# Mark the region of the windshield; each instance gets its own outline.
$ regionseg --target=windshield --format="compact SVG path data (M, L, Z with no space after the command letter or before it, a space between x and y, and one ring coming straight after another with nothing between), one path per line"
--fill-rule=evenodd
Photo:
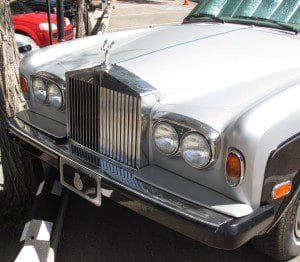
M298 31L300 30L300 0L200 0L199 4L195 7L185 21L199 17L208 19L212 21L216 21L231 22L247 24L260 25L271 27L278 27L282 29ZM218 19L211 19L216 18Z
M14 1L10 3L10 8L13 15L22 14L30 13L33 12L31 9L22 3L18 1Z

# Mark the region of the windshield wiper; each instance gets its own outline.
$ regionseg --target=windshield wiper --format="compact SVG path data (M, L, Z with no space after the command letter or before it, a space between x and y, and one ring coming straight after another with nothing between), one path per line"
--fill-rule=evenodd
M222 18L209 14L199 13L201 14L192 14L187 16L184 20L184 22L203 21L207 22L207 21L211 22L212 21L222 23L224 24L225 22Z
M286 30L291 31L297 34L299 33L299 30L298 30L293 27L286 24L285 23L274 20L269 19L265 18L258 17L240 16L236 16L232 17L232 18L248 20L252 20L253 22L258 21L265 22L269 24L273 25L274 28L277 28ZM253 23L253 25L257 25L260 26L260 24L257 24ZM231 20L230 22L232 22Z

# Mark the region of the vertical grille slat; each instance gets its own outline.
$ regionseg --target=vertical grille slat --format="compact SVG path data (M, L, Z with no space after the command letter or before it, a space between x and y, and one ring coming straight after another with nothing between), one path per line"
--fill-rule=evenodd
M134 97L133 105L132 122L132 154L132 165L135 165L136 161L136 133L136 127L137 111L136 112L137 106L137 99L138 98Z
M102 131L103 124L103 120L102 109L103 99L99 99L102 98L103 88L100 87L98 90L99 92L97 97L98 101L98 106L96 110L98 113L98 120L97 118L98 123L97 123L99 134L99 150L98 152L102 153L103 151L103 129ZM96 133L95 135L97 135Z
M69 76L66 95L67 97L68 136L71 140L91 150L116 160L133 167L137 167L139 162L141 122L140 106L141 105L139 96L130 95L124 92L98 86ZM85 154L83 150L79 150L77 154L94 164L98 163L95 158L88 154Z
M117 156L116 160L119 161L121 160L121 110L121 93L117 93L118 99L117 97L118 102L117 107L117 126L118 124L117 133L117 146L116 148L117 152Z
M114 108L114 102L113 91L111 90L109 90L109 97L110 101L109 110L109 136L110 140L109 145L109 155L112 159L113 155L113 133L114 125L113 127L114 120L114 116L113 112Z
M127 164L128 162L128 156L127 152L128 146L128 96L129 95L125 94L125 98L124 113L124 145L124 163Z
M117 121L118 107L117 109L118 103L118 95L116 91L113 91L114 101L113 113L114 117L113 124L114 122L113 129L113 159L117 159L117 129L119 128L118 125Z
M127 152L128 160L127 164L131 166L132 162L132 129L132 121L133 103L133 97L131 96L129 96L128 113L128 144L127 142L128 146Z
M124 109L125 105L125 94L122 93L121 96L121 108L122 108L120 116L120 161L123 162L124 162L124 136L125 132L124 128L125 118L125 113Z

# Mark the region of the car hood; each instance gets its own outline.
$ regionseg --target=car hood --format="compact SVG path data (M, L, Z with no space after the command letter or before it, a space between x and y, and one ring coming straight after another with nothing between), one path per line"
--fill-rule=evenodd
M29 23L34 24L46 23L48 22L47 13L45 12L33 12L31 13L14 15L13 18L14 22L20 21ZM56 16L55 14L51 14L51 22L56 24Z
M263 28L229 24L212 24L194 23L175 26L161 27L144 31L121 38L106 37L116 41L110 53L110 62L121 66L135 74L153 86L160 94L160 104L169 106L170 110L178 111L181 107L188 112L207 112L201 118L211 122L213 111L216 119L218 117L224 118L225 110L232 110L228 117L232 119L233 109L243 110L253 104L279 91L284 87L288 86L287 82L291 81L300 73L300 43L298 37L287 32ZM40 69L51 71L64 77L63 72L95 65L103 61L103 55L101 51L101 43L105 38L101 37L90 39L90 45L63 56L46 65ZM71 42L64 48L70 51ZM72 45L81 46L79 42ZM43 61L40 57L36 61Z
M110 61L123 67L137 75L155 87L161 94L161 101L168 103L180 103L187 98L191 104L200 104L211 107L217 107L222 109L235 106L252 96L265 91L266 87L257 87L260 82L283 74L284 79L287 72L300 67L299 56L300 56L299 39L287 33L281 33L268 29L261 29L242 26L191 24L159 28L139 35L132 36L128 39L117 41L110 53ZM100 44L96 47L92 47L76 54L72 54L60 61L66 70L72 70L79 67L86 67L100 62ZM223 94L232 93L233 101L231 99L224 101ZM254 82L254 87L250 84Z

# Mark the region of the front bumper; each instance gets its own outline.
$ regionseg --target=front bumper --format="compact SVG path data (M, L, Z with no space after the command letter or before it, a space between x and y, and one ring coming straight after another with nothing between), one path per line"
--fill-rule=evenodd
M110 198L118 203L135 211L174 230L210 246L223 249L233 249L237 248L252 238L265 230L273 220L274 214L272 207L268 205L260 207L260 208L248 215L240 218L222 214L206 206L193 203L183 198L161 189L137 178L131 170L112 161L106 158L102 158L103 163L100 167L96 167L78 158L70 152L69 145L66 141L53 139L47 135L30 126L18 118L12 118L7 121L9 131L12 137L19 139L19 144L30 153L56 167L59 168L59 161L61 157L70 161L76 162L86 168L94 171L97 175L101 176L101 192L103 196Z

